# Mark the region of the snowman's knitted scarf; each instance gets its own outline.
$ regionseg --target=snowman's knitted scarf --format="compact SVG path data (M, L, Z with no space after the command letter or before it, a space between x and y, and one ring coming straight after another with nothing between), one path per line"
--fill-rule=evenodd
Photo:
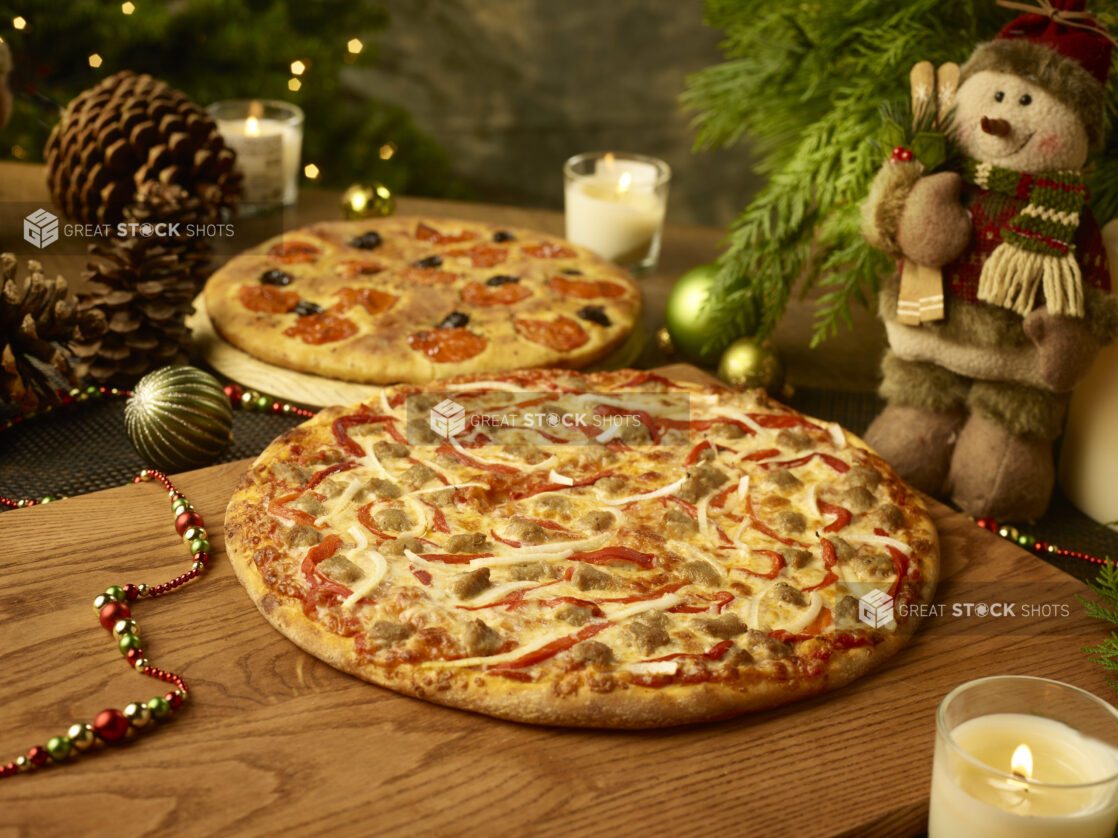
M982 267L977 295L980 300L1012 310L1024 316L1034 309L1038 289L1043 285L1045 301L1051 313L1083 317L1084 307L1081 271L1075 257L1074 238L1080 222L1080 215L1087 198L1087 189L1081 173L1075 170L1029 173L1014 171L969 159L964 163L963 179L981 188L1027 201L1026 206L1011 219L1002 233L1002 241Z

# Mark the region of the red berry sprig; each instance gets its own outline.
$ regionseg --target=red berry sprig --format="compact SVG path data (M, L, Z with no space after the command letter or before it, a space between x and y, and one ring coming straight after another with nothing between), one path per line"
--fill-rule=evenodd
M43 745L36 745L14 760L0 766L0 779L66 761L98 745L112 745L172 719L181 708L189 694L189 688L181 675L151 665L145 656L139 628L133 617L131 603L163 595L198 577L210 562L210 545L202 518L190 502L161 471L146 468L132 481L136 483L157 480L167 489L175 519L175 530L187 545L192 561L191 570L166 582L152 586L145 584L112 585L94 599L93 604L102 627L113 634L119 651L129 666L141 674L170 685L173 689L142 702L132 702L120 710L111 707L97 714L92 723L77 723L71 726L65 735L52 737Z
M892 155L890 159L890 163L907 162L912 161L915 157L914 153L910 150L901 146L897 146L892 149Z

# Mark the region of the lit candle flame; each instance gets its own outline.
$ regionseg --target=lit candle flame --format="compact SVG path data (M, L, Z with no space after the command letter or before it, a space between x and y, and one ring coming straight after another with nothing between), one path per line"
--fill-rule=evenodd
M624 172L619 180L618 191L623 193L629 190L631 183L631 174L628 172Z
M246 118L245 134L249 136L260 136L260 131L259 122L256 116L250 116Z
M606 167L612 168L614 164L614 154L611 152L607 152L603 157L603 162Z
M1033 757L1031 751L1027 745L1021 744L1015 750L1011 758L1011 767L1014 775L1023 779L1031 779L1033 772Z

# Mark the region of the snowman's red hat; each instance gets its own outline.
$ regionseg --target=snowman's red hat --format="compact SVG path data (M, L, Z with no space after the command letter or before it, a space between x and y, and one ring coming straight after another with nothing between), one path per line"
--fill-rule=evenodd
M1040 86L1072 109L1083 122L1092 147L1101 147L1104 121L1105 95L1104 90L1111 61L1112 36L1084 11L1086 0L1035 0L1040 4L1035 6L1010 0L998 0L998 4L1020 10L1031 10L1009 23L992 41L979 46L962 68L960 82L982 71L1004 72L1024 78Z

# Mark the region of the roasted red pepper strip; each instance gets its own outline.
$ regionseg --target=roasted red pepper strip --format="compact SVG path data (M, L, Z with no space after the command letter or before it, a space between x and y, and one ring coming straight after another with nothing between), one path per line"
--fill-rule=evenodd
M301 510L289 509L285 504L303 495L301 490L296 492L276 498L269 503L268 510L271 514L287 519L306 526L315 527L315 517Z
M821 582L815 585L801 588L801 591L806 592L811 592L825 587L838 580L838 576L831 571L829 569Z
M653 662L677 660L683 658L701 658L709 660L717 660L722 658L725 654L733 645L733 640L726 640L720 642L706 652L700 653L675 653L641 662Z
M829 533L838 532L850 523L853 514L848 510L841 506L829 503L817 498L817 505L821 513L837 515L836 519L822 529L822 532Z
M548 659L595 635L614 624L607 621L586 626L576 633L553 641L538 649L511 661L497 664L490 669L494 670L518 669L536 664Z
M385 430L396 442L406 444L407 440L399 432L395 427L396 418L388 415L378 415L363 413L358 413L339 417L335 419L332 425L333 434L338 444L350 455L356 457L363 457L366 453L361 445L349 437L348 428L365 424L386 423Z
M754 550L753 552L764 555L769 558L771 563L770 570L764 574L744 568L734 568L758 577L768 579L775 579L786 565L784 557L780 553L770 550Z
M642 425L648 429L652 442L658 442L663 435L664 431L653 416L647 411L636 409L628 409L614 405L600 404L593 409L595 414L606 416L636 416Z
M432 576L427 570L417 569L413 566L408 566L414 576L419 581L425 586L431 586Z
M518 548L522 546L522 543L514 540L506 539L497 535L493 529L491 528L489 532L492 537L497 541L511 547Z
M546 600L540 600L540 604L550 607L554 607L561 604L568 604L591 609L592 615L599 618L604 617L604 613L598 605L591 601L569 596L562 596Z
M753 510L751 495L747 494L746 499L746 512L750 517L753 528L762 533L779 542L789 546L807 547L808 545L803 542L781 536L770 527L759 520Z
M301 569L311 590L324 590L330 593L347 597L353 594L351 590L339 584L328 579L317 570L317 565L321 562L334 555L343 542L337 534L330 534L322 542L309 549L301 565Z
M638 386L649 381L654 381L663 385L671 389L683 389L680 385L654 373L648 372L641 372L629 380L619 385L619 389Z
M450 534L451 530L443 512L434 504L424 500L420 500L433 511L433 526L436 531Z
M694 420L687 422L680 420L662 420L661 424L668 428L684 428L694 431L708 430L717 424L728 424L735 425L747 435L754 435L756 431L741 421L726 417L717 417L708 419Z
M437 449L438 453L453 457L463 464L477 469L495 473L508 474L520 474L520 469L508 465L484 463L477 461L451 446L444 444Z
M666 504L667 501L671 501L676 503L682 507L692 519L697 519L697 507L693 504L673 495L671 495L662 499L662 503Z
M779 449L771 448L753 452L741 458L744 461L751 461L755 462L770 459L775 456L779 456L781 452Z
M895 597L908 571L908 561L906 556L898 549L890 545L884 545L889 553L892 560L897 578L890 588L889 593L889 597ZM890 537L888 533L880 528L875 528L875 534L885 537Z
M397 536L379 530L373 523L370 510L373 506L380 502L379 500L374 500L363 506L358 510L357 517L359 522L371 533L377 537L386 539L395 540Z
M322 480L331 475L340 472L346 471L354 468L357 464L352 461L345 461L333 465L321 470L313 475L305 488L307 491L318 485Z
M567 558L571 561L580 561L592 564L601 565L619 561L629 562L636 564L645 569L651 569L655 558L654 554L644 553L628 547L618 545L608 547L593 551L575 553Z
M762 427L769 429L776 429L796 427L803 427L816 430L823 430L819 426L800 416L788 414L748 414L750 418Z
M792 460L767 462L762 465L767 468L771 467L792 468L804 465L815 458L819 458L838 473L847 473L850 469L850 465L838 458L823 452L815 452Z

